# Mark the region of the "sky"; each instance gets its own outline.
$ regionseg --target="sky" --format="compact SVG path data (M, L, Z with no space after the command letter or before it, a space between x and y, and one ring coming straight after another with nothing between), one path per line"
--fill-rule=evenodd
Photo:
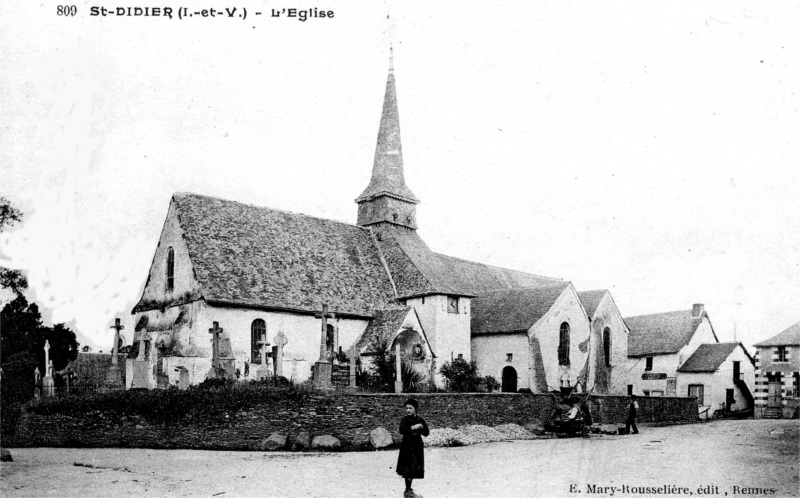
M174 18L91 16L91 7L117 5L76 1L76 16L58 16L57 3L5 0L0 24L0 193L25 213L25 223L0 238L0 264L24 269L47 320L71 324L81 343L108 350L115 316L132 331L131 309L139 299L173 192L191 192L354 223L357 197L369 182L392 43L407 184L421 201L417 208L419 234L435 252L567 280L579 290L609 289L623 316L682 310L703 302L720 341L738 340L749 346L775 335L800 320L800 53L800 6L797 2L573 1L562 2L314 1L292 4L263 0L238 0L213 6L218 10L237 8L233 16L176 18L180 3L140 0L136 6L172 6ZM273 18L270 11L293 7L334 11L333 18Z

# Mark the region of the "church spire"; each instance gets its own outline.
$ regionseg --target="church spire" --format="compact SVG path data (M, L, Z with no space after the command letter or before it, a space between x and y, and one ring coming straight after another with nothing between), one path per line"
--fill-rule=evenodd
M416 229L415 205L420 202L405 184L403 166L400 130L393 62L393 51L390 46L390 63L371 179L369 185L355 201L359 204L358 225L368 225L379 223L390 223Z

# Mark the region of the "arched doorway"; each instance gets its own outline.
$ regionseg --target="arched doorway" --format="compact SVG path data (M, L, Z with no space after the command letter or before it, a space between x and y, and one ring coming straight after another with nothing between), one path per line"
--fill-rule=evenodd
M502 392L517 392L517 373L514 367L507 366L502 369Z

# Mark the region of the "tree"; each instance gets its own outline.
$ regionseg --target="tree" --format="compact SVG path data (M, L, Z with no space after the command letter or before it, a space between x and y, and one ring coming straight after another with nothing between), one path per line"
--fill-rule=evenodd
M74 332L62 324L49 327L43 325L38 307L35 303L29 303L23 295L19 295L0 310L0 350L2 354L0 361L3 372L2 388L4 397L9 396L18 401L29 399L33 393L34 370L38 367L42 376L46 373L44 346L46 340L50 346L49 355L55 370L60 370L77 357L78 345Z
M27 281L21 271L0 267L0 288L6 288L12 290L15 294L20 295L23 290L27 288ZM22 215L20 211L12 206L10 202L4 197L0 197L0 233L15 226L22 219Z

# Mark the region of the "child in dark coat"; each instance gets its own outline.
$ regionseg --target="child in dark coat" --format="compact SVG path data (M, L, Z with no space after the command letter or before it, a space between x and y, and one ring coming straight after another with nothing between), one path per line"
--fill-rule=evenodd
M417 414L418 403L414 398L410 398L404 402L406 414L401 420L399 432L403 437L400 447L396 472L405 479L405 496L416 496L411 487L413 479L424 479L424 445L421 436L429 436L429 430L426 422Z

